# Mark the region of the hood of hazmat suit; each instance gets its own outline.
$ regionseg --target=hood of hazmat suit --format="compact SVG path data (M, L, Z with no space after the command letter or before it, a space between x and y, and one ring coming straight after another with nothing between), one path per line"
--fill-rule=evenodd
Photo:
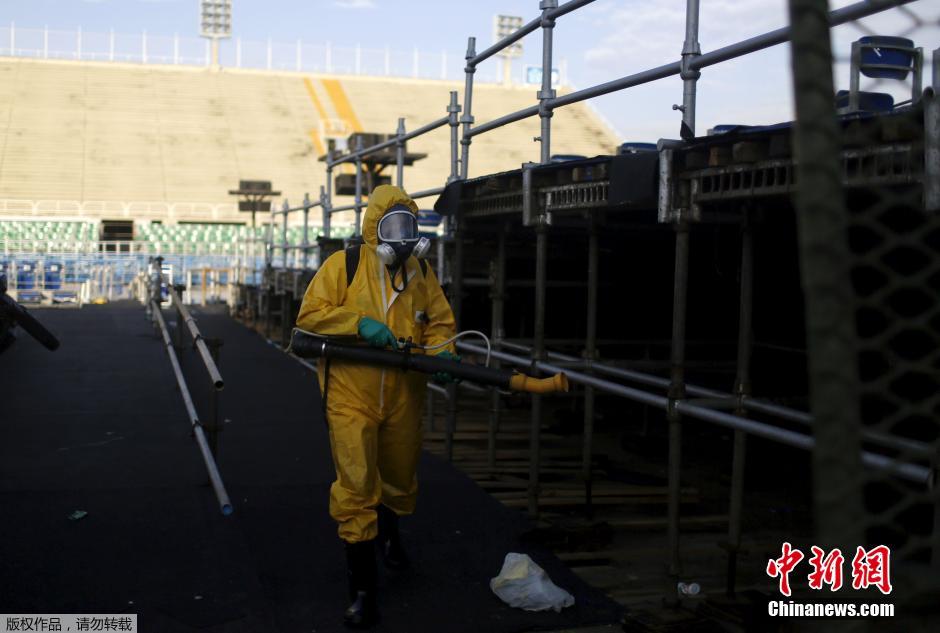
M400 515L413 513L417 488L415 471L421 444L421 420L427 377L423 374L320 359L318 369L321 394L326 390L326 411L337 478L331 489L330 512L339 524L339 536L349 543L376 537L376 505L382 503ZM409 280L402 293L395 290L387 268L376 255L378 222L391 207L403 204L417 214L417 204L400 188L384 184L372 191L362 223L363 241L356 273L347 288L346 253L336 252L324 262L307 289L297 318L297 327L325 336L357 337L359 319L369 317L387 325L395 336L423 345L438 345L455 335L455 323L451 309L431 266L422 267L414 255L408 258L398 276L398 287L403 273ZM453 344L428 353L454 352Z

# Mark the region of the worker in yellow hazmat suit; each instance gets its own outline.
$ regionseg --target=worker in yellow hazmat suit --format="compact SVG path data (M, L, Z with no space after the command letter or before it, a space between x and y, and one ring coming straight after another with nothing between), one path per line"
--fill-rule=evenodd
M329 507L331 516L338 522L339 535L346 545L352 603L344 615L347 625L368 628L376 619L374 546L378 541L387 567L403 568L409 564L398 538L398 516L414 512L417 489L416 469L421 443L421 419L427 378L424 374L320 359L318 367L337 479L331 486ZM355 337L375 347L398 348L400 338L428 347L444 343L455 335L455 318L431 267L417 258L427 252L428 241L418 236L416 204L398 187L383 185L372 191L362 225L362 244L355 259L347 252L335 253L324 262L307 289L297 319L297 327L320 335ZM430 352L459 360L451 343ZM449 381L448 374L436 378Z

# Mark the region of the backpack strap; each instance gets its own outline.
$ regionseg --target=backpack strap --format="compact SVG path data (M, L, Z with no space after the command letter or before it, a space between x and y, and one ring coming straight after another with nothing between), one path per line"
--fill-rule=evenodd
M351 286L353 280L357 271L360 259L360 244L355 244L345 249L346 273L347 287Z

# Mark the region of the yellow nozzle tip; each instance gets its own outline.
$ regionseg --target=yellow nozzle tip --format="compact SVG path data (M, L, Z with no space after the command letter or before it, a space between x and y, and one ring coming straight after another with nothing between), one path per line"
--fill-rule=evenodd
M540 393L567 392L569 387L567 376L563 372L552 376L541 379L535 378L522 374L517 374L511 377L510 382L510 389L517 391L524 391L532 393Z

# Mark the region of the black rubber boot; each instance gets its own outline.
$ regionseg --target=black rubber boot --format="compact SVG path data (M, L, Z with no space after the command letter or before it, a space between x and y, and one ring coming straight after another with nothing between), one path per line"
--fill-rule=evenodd
M388 568L394 570L403 570L410 567L410 562L401 544L399 532L399 517L395 512L383 505L379 505L376 510L378 517L378 537L377 541L381 551L384 565Z
M368 629L378 621L378 615L376 603L376 568L374 548L374 542L370 540L345 544L346 550L349 587L350 605L344 612L344 623L347 627L357 629Z

